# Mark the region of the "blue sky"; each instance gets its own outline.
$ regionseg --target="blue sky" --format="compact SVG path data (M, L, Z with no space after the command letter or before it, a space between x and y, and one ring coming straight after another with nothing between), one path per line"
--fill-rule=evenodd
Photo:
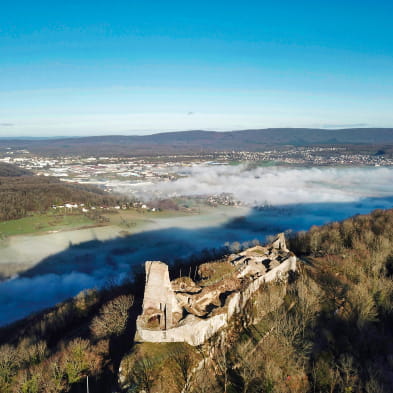
M210 129L218 130L275 127L310 127L393 126L393 1L325 1L147 1L99 1L68 0L64 1L3 1L0 14L0 136L43 135L140 134L169 130Z

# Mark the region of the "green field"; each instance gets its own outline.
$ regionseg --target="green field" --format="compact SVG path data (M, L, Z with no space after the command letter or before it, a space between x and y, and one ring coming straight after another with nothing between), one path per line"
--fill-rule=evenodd
M55 230L71 229L81 227L88 225L94 225L96 222L83 215L58 215L46 214L44 215L34 215L15 220L12 220L0 222L0 238L8 236L27 234L45 232Z
M85 226L98 225L114 225L122 228L135 229L155 219L171 218L185 216L192 214L182 211L175 211L169 210L154 212L140 209L140 210L132 209L118 212L105 212L100 215L109 221L100 224L96 221L81 214L63 215L57 215L52 213L42 214L36 214L19 219L0 222L0 239L10 236L18 235L42 233L50 231L68 230L80 228Z

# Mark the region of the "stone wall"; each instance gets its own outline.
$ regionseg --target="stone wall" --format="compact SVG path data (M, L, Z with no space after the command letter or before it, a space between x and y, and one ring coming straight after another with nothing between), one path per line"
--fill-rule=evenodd
M191 345L196 346L202 344L216 332L223 327L227 325L228 318L226 313L222 313L206 319L201 319L192 315L190 315L185 319L183 324L174 328L163 330L150 330L142 328L137 324L137 333L135 341L160 342L186 342Z

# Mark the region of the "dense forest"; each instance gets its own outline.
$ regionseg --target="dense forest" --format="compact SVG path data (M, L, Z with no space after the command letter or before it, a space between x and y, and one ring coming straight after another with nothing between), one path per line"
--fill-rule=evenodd
M0 175L7 171L13 176L0 176L0 221L21 218L32 212L44 212L53 205L62 205L65 203L82 203L88 206L95 206L99 205L110 206L114 206L126 198L109 195L97 187L85 185L66 183L62 182L56 178L39 176L27 176L21 173L15 177L16 170L6 167L5 171L0 166Z
M287 284L280 282L262 288L228 329L203 346L195 348L184 344L133 344L132 339L135 329L135 317L139 312L144 282L143 273L136 274L134 281L107 288L103 291L89 290L52 309L0 330L0 392L86 392L86 376L90 375L91 391L98 392L119 391L120 387L116 386L118 369L122 358L123 392L173 392L318 393L389 393L393 383L393 210L378 210L368 215L356 216L340 223L334 223L290 236L289 246L301 259L298 273L290 278Z

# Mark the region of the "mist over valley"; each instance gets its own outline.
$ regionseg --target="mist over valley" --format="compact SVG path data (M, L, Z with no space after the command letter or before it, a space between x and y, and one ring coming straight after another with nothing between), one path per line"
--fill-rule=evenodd
M246 165L195 165L178 169L180 176L177 180L152 183L136 187L123 184L120 190L123 194L136 195L146 201L159 198L187 197L191 200L201 195L230 194L240 206L219 206L202 209L199 213L183 215L175 211L170 215L163 217L151 215L139 226L124 233L116 226L31 236L15 237L1 241L0 268L13 260L22 262L28 255L31 261L17 276L0 283L0 310L2 326L41 309L51 306L85 289L104 286L109 282L120 282L130 276L135 266L139 266L147 260L161 260L171 263L200 255L209 250L219 254L239 243L264 242L267 236L281 232L307 230L312 226L343 219L356 214L364 214L376 209L384 209L393 207L393 169L385 167L369 168L309 168L263 167L250 168Z

